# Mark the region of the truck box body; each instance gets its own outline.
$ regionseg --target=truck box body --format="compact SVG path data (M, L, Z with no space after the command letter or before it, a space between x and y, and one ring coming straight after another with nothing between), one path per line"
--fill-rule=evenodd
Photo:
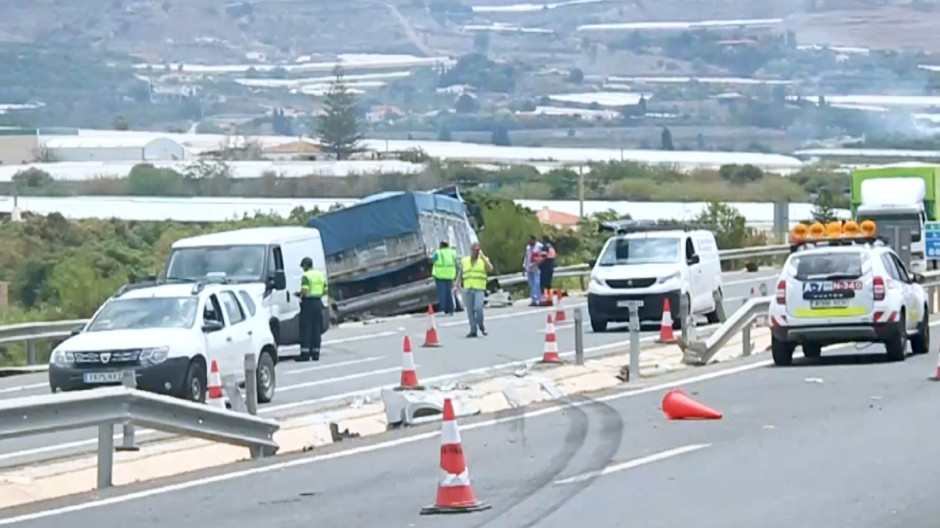
M852 170L851 178L851 205L853 212L857 212L859 206L869 200L866 205L877 203L881 205L909 205L921 200L928 220L938 220L940 199L940 182L938 182L938 173L940 166L917 164L899 164L885 166ZM922 201L918 196L906 197L908 193L899 188L892 191L889 185L879 186L879 191L886 191L891 194L870 199L862 191L863 182L877 179L882 180L895 178L921 178L924 182L924 193Z
M319 230L323 243L328 274L338 316L344 318L355 314L392 315L423 308L435 302L435 288L431 275L431 264L428 258L442 240L448 240L460 256L468 254L471 243L477 239L468 221L465 204L457 198L443 194L423 192L392 193L369 196L349 207L309 218L308 226Z

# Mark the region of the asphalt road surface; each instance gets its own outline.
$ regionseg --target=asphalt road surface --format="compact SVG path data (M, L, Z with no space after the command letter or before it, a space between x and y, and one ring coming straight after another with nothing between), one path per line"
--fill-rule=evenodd
M554 404L526 411L526 416L508 414L461 421L463 445L476 495L494 506L490 511L457 516L421 517L418 509L433 502L438 476L439 436L431 425L313 455L286 457L275 463L247 464L224 472L206 473L115 493L95 502L86 496L30 507L39 517L19 517L30 510L4 511L0 523L35 528L57 528L63 523L104 528L223 525L229 528L268 526L498 527L642 526L648 528L720 527L725 528L850 526L854 528L923 527L936 526L935 490L940 481L933 459L940 422L933 404L940 385L927 379L935 370L936 355L912 356L902 363L887 363L881 347L827 349L819 362L797 359L792 367L776 368L762 355L732 367L718 366L696 371L696 377L665 382L632 393L613 392L569 406ZM663 394L674 385L724 413L722 421L667 421L658 407ZM936 352L938 331L930 348Z
M324 351L319 362L298 363L288 359L277 366L277 391L273 403L260 406L260 415L279 418L297 414L336 401L354 398L359 394L397 385L399 381L403 333L410 336L420 381L424 383L441 383L460 376L540 358L543 350L546 313L554 314L555 308L516 307L487 309L486 317L489 336L466 340L467 326L465 315L438 318L438 329L443 348L427 349L421 347L428 324L426 316L401 317L366 325L358 324L332 329L324 336ZM0 441L0 468L9 467L93 450L96 444L96 430L88 429ZM724 275L725 308L728 315L736 310L762 282L771 290L777 272L762 271L757 273L729 273ZM46 394L50 391L45 373L0 378L0 399ZM595 335L585 323L584 344L586 356L601 354L628 344L629 338L625 325L615 326L608 332ZM570 308L585 303L583 298L573 298L566 303L569 321L555 326L560 352L574 352L574 334ZM154 439L152 431L138 431L138 440ZM644 332L647 340L655 339L656 331Z

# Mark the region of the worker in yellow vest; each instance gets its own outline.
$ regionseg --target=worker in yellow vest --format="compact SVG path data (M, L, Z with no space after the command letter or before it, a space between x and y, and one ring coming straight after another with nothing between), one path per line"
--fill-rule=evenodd
M435 280L437 290L438 310L443 312L449 315L453 315L455 311L453 292L454 286L454 281L457 275L457 268L458 264L456 251L450 247L447 241L441 241L439 249L432 254L431 259L433 264L432 275Z
M323 309L322 298L327 290L327 280L324 272L313 268L313 263L311 257L304 257L301 262L303 273L301 277L301 288L297 295L300 299L300 338L301 344L300 361L319 361L321 342L321 338L323 331Z
M487 273L492 272L494 268L488 258L482 252L478 242L471 245L471 254L464 257L461 261L459 272L464 294L464 304L466 308L470 329L467 338L478 337L477 329L486 337L487 333L484 323L484 298L487 285Z

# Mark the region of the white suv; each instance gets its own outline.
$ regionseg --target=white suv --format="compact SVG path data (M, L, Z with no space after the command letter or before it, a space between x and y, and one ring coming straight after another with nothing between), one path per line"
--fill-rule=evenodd
M199 402L205 402L209 366L214 359L222 376L234 375L240 384L245 381L244 356L253 351L258 357L258 400L265 404L274 397L276 350L272 333L265 317L257 316L249 294L238 290L238 285L192 283L162 284L151 282L125 286L101 306L83 329L56 347L50 357L49 382L53 392L73 390L121 384L123 370L134 369L138 388L177 396Z
M836 239L808 245L797 245L788 259L777 284L775 300L770 304L769 317L772 334L772 355L776 365L789 365L796 345L801 344L805 358L818 358L824 345L851 342L872 342L883 343L891 360L903 362L908 339L915 354L927 353L929 345L929 313L925 291L891 248L874 239Z

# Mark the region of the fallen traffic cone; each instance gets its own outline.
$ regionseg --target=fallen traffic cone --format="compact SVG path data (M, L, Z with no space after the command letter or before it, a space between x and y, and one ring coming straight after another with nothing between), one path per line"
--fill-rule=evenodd
M403 340L403 348L402 365L400 383L400 388L415 388L419 387L417 374L411 348L410 338L406 335Z
M546 332L543 353L543 357L540 363L562 363L558 350L557 343L552 316L548 314L547 319Z
M671 306L668 298L665 298L663 304L663 310L661 320L660 336L656 342L663 343L677 343L673 330L673 321L671 315Z
M216 360L212 360L207 385L207 403L212 406L225 409L226 408L223 397L223 392L221 378Z
M691 399L689 396L679 389L673 389L666 393L662 401L662 410L670 420L694 419L722 419L722 414L715 410Z
M563 296L561 291L557 289L556 294L556 307L555 322L561 323L566 320L566 316L562 303Z
M435 315L432 305L428 305L428 312L430 324L428 329L426 332L425 341L422 347L440 347L441 344L438 338Z
M440 464L442 475L438 486L435 505L425 507L420 510L420 514L467 513L491 509L491 504L476 500L471 484L451 398L444 398L443 417L441 437Z

